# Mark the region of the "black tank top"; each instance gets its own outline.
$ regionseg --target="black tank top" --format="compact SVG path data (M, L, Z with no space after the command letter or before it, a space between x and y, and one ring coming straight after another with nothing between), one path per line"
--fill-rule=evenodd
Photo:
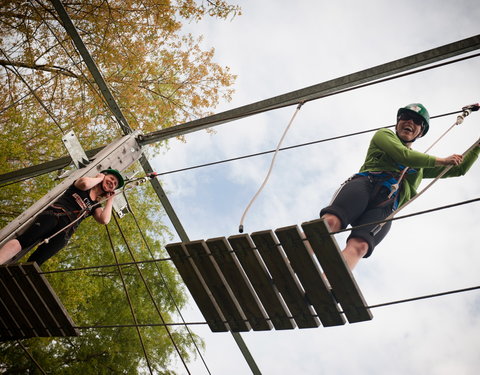
M91 189L84 191L79 189L72 184L52 205L52 206L61 208L65 210L69 217L78 217L84 210L87 211L87 215L84 217L90 216L96 208L101 207L99 206L92 207L96 202L90 198L90 193Z

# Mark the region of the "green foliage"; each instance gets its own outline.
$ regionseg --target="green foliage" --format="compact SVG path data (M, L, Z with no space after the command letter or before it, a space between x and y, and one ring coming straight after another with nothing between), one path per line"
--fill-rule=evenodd
M221 0L207 1L182 0L168 1L91 0L78 2L62 1L132 127L145 133L205 115L222 100L230 100L234 76L213 61L213 50L201 51L198 38L181 33L182 22L191 22L209 16L225 19L240 13L239 8ZM89 73L60 24L50 1L1 1L0 6L0 139L0 175L66 155L61 140L62 131L74 130L86 150L106 144L122 134L98 92ZM42 266L43 271L65 270L79 267L84 270L50 273L46 276L75 323L79 327L134 324L122 281L123 277L138 323L148 325L179 321L177 310L186 304L186 295L177 272L170 261L155 262L117 267L114 252L120 263L167 257L162 245L171 237L162 221L165 214L149 184L126 191L133 213L108 225L108 232L91 218L85 219L66 247ZM47 373L64 374L132 374L149 372L136 329L131 327L113 328L81 328L79 337L59 338L35 338L21 342ZM0 187L0 228L7 224L57 184L57 172ZM156 373L171 374L172 364L179 364L179 357L164 326L149 326L140 328L150 364ZM41 372L16 342L0 343L0 374L36 374ZM169 329L182 356L188 359L195 354L193 342L185 328L174 326ZM157 152L162 145L158 145L149 152ZM148 288L143 283L140 273L145 277ZM203 342L194 335L201 348ZM144 238L137 227L142 227ZM103 268L94 266L111 265Z
M112 220L107 229L88 217L81 225L66 248L61 251L42 266L43 271L65 270L103 265L113 265L108 267L46 274L47 278L77 326L89 326L130 325L134 323L113 251L114 250L119 263L164 258L168 257L162 246L168 239L170 235L160 220L164 215L152 188L148 185L128 190L128 198L133 212L118 220ZM96 373L101 374L134 374L145 368L144 355L135 327L115 328L81 329L79 338L32 339L25 340L24 344L43 368L56 374ZM185 305L186 299L179 277L171 262L162 261L142 264L137 267L130 265L121 266L121 271L138 323L148 325L181 321L176 311ZM178 356L165 328L161 326L139 328L142 336L152 368L160 373L167 373L172 361L178 362ZM36 368L16 343L2 343L0 347L0 362L9 373L36 373ZM188 359L194 350L193 342L184 328L168 327L183 358ZM148 291L142 281L140 271L147 283ZM202 346L201 340L195 335L196 343ZM140 232L135 218L140 228L149 228Z

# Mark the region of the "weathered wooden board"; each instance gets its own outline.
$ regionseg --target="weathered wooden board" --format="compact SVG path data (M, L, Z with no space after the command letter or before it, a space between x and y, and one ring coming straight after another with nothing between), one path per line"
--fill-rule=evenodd
M288 261L272 231L263 231L250 234L268 270L272 277L274 285L276 285L299 328L315 328L319 326L320 322L314 315L315 313L310 304L306 301L305 294L301 285L290 266Z
M183 243L175 243L166 245L166 249L176 267L200 310L205 318L212 332L224 332L229 330L224 323L224 319L221 315L220 311L204 282L197 273L192 263L191 258L187 253Z
M279 330L286 329L291 329L295 328L295 324L289 313L287 308L277 288L273 283L272 279L257 251L253 242L247 234L241 235L230 236L228 240L232 247L243 268L263 305L274 327Z
M254 331L269 330L273 327L263 307L240 264L229 244L225 237L210 239L206 241L208 247L212 255L219 267L222 271L226 281L230 286L232 291L242 308L245 315Z
M34 337L51 337L78 336L79 333L72 320L36 263L5 265L0 266L0 340L3 341Z
M274 233L270 230L219 238L166 245L167 249L192 295L213 332L226 331L269 330L273 328L277 330L318 327L321 323L326 327L343 325L348 319L349 323L370 320L372 316L354 279L334 239L322 219L302 224L303 231L296 225L277 229Z
M321 275L321 271L313 258L312 254L307 241L303 237L297 225L277 229L275 232L279 240L289 259L291 265L298 277L304 288L309 301L315 309L322 323L325 327L341 325L345 323L345 318L340 314L340 310L336 301L333 297L331 292L327 287Z
M346 264L339 248L333 236L331 236L324 220L319 219L312 221L303 223L302 227L309 242L325 274L333 289L336 299L340 303L347 318L350 323L371 320L373 317L370 311L367 307L362 294L350 270Z
M208 288L211 292L231 330L236 332L243 331L249 331L251 327L247 323L244 315L229 286L226 282L222 273L216 264L214 259L210 256L210 251L207 247L204 241L193 241L193 242L184 243L188 253L192 258Z

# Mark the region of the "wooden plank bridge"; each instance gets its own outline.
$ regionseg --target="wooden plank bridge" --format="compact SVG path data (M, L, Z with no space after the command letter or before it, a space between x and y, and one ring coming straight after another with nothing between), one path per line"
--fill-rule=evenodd
M36 263L25 263L10 265L0 265L0 341L4 341L38 337L78 336L79 333L70 317Z
M322 324L326 327L346 324L346 319L351 323L371 320L372 316L354 279L346 264L335 240L322 219L301 224L302 229L295 225L278 229L238 235L194 241L168 244L166 248L192 296L213 332L237 332L253 330L258 331L275 329L314 328ZM331 290L324 280L323 271L331 286Z

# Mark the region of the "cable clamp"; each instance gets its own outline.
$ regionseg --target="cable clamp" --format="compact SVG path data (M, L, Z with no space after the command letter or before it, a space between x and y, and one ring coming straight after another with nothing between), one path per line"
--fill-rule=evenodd
M469 105L463 107L462 109L463 111L468 110L471 112L478 111L480 108L480 103L477 103Z
M300 101L297 106L297 110L299 110L305 103L305 101Z

